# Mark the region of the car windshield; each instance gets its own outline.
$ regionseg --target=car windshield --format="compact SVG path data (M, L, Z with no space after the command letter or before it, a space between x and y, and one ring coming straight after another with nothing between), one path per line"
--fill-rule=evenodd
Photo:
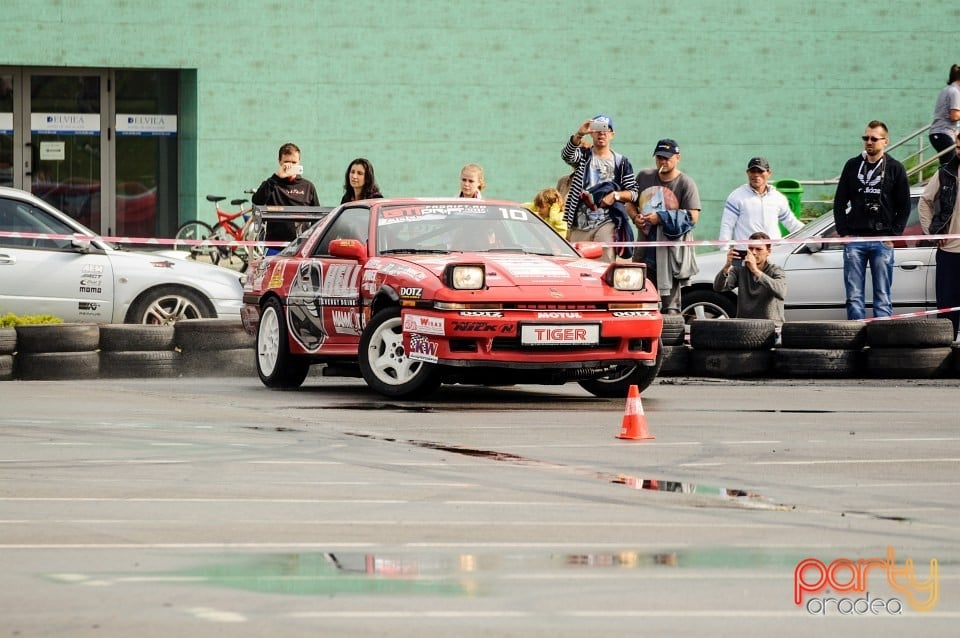
M578 257L576 251L547 224L535 214L522 207L497 204L474 203L468 204L423 203L410 205L385 206L379 209L377 220L377 250L379 254L410 252L432 253L461 252L512 252L571 257Z

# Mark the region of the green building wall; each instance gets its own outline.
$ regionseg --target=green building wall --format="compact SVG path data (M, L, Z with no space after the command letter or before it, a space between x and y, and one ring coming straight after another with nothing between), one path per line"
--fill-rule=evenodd
M776 178L824 179L836 176L844 160L858 152L864 123L874 118L886 121L894 141L929 123L936 94L944 85L950 64L960 61L957 30L960 7L942 3L795 1L781 0L753 3L720 0L594 3L554 0L465 2L425 0L279 1L4 0L4 38L0 39L0 65L183 69L185 73L181 119L183 143L181 217L211 217L205 193L238 196L273 172L278 145L292 140L302 147L306 176L316 183L323 205L339 202L346 165L357 155L370 158L386 195L437 196L456 195L460 166L473 161L486 167L487 196L525 201L569 171L558 156L564 141L582 121L600 112L612 115L616 129L615 148L630 157L636 169L651 166L652 147L661 136L677 138L682 150L681 168L698 182L704 202L697 238L715 238L725 196L744 180L745 162L755 154L769 157Z

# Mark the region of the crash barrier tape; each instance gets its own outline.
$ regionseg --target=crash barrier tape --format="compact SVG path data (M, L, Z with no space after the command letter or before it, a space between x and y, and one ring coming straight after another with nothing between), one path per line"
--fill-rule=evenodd
M710 240L618 242L596 242L605 247L618 247L696 246L727 247L733 245L756 245L779 244L795 245L806 244L841 244L870 241L900 242L905 241L931 241L943 239L960 239L960 234L948 234L926 235L915 235L852 237L819 237L790 239L786 238L766 240ZM181 244L186 245L227 246L233 247L244 246L257 246L280 247L288 245L290 241L224 240L207 239L189 240L166 238L115 237L43 233L0 231L0 237L55 240L62 239L96 239L119 244L156 245Z
M5 231L0 231L0 237L28 239L60 240L67 239L84 239L91 240L95 239L112 243L146 245L180 245L229 246L229 247L250 246L283 247L288 245L290 241L226 240L205 239L189 240L170 238L111 237L103 236L92 236L80 234L63 234Z
M638 247L661 246L702 246L729 247L735 245L754 245L783 244L790 245L813 244L842 244L862 242L874 242L933 241L943 239L960 239L960 234L946 234L930 235L923 234L919 235L862 236L828 237L789 238L748 240L696 240L682 241L618 242L602 242L603 247Z
M960 311L960 306L953 307L932 310L911 312L888 316L866 318L860 320L866 323L876 321L884 321L940 314Z

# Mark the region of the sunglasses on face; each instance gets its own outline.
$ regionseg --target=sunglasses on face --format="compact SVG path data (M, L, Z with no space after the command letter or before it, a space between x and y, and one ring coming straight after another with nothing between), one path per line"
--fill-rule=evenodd
M883 140L887 138L868 136L865 135L860 138L865 142L868 141L875 142L873 143Z

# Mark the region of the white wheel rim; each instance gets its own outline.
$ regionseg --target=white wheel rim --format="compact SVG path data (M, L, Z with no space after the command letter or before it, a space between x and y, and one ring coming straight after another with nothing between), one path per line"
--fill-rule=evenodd
M280 320L273 306L268 306L262 315L259 326L257 342L257 354L260 370L266 375L272 375L278 362L280 343Z
M380 325L372 336L368 348L368 358L372 372L383 383L389 385L402 385L413 379L421 369L423 363L419 361L413 361L406 356L403 346L401 319L397 317L389 320Z
M171 325L182 319L193 319L202 318L202 313L189 298L174 294L161 297L153 301L147 308L142 321L142 324Z

